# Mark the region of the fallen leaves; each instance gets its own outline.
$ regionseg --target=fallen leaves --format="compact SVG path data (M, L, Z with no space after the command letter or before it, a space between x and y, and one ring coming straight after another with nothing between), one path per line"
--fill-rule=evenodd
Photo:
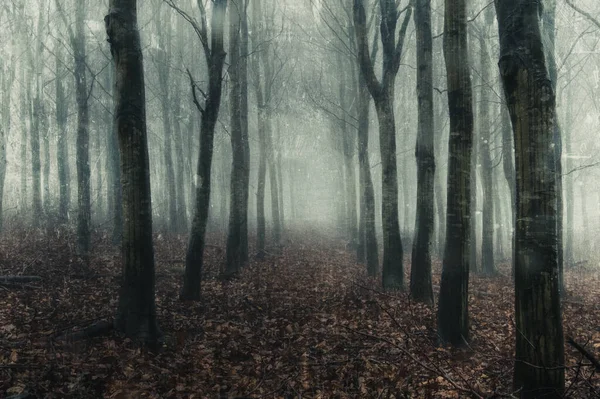
M281 255L252 261L236 280L224 281L217 280L224 255L217 245L207 247L202 302L194 303L178 301L182 270L172 265L185 254L185 237L162 236L156 243L157 263L157 307L160 326L165 336L164 347L157 353L150 353L117 336L100 337L80 342L58 342L52 337L83 328L99 320L110 318L115 309L120 267L118 250L102 239L96 243L91 268L97 277L90 279L69 277L79 274L69 242L74 238L64 233L57 237L42 238L30 234L1 239L2 248L14 248L3 254L2 273L17 274L27 264L27 272L44 277L38 288L10 289L0 301L0 366L16 368L0 368L0 394L27 390L42 398L204 398L227 397L264 398L303 397L312 398L401 397L436 398L483 397L510 393L514 338L512 281L507 277L488 278L473 276L470 302L472 337L469 347L458 350L436 346L435 309L412 302L406 293L393 294L381 292L379 282L366 277L363 266L356 265L352 255L317 233L292 235ZM564 306L565 330L592 349L600 345L597 272L584 275L568 275L567 285L580 295ZM592 392L585 383L583 370L570 392L572 397L585 398ZM576 377L577 353L567 350L569 384ZM434 285L439 283L439 264L435 264ZM596 377L590 381L597 390L600 383ZM211 237L212 243L220 243L219 237Z

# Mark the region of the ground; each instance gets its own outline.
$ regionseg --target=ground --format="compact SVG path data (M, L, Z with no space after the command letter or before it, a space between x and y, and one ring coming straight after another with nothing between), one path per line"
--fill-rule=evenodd
M406 293L381 293L379 282L367 278L363 266L355 263L354 254L346 250L342 242L328 239L318 232L288 234L281 255L272 252L262 260L253 260L237 279L227 280L218 279L224 259L222 236L210 236L201 303L178 302L185 243L184 237L156 236L158 318L165 342L157 352L150 352L113 333L92 339L74 340L68 335L100 320L110 321L115 308L120 266L119 251L110 245L108 235L96 232L90 271L82 270L75 255L74 239L70 232L50 231L11 231L0 237L0 275L40 275L43 281L15 286L0 286L0 397L65 398L355 398L359 397L406 398L510 397L514 346L513 293L508 265L501 265L501 276L493 278L473 276L470 285L471 342L465 349L455 350L436 346L435 309L411 302ZM564 304L565 333L572 336L598 356L600 345L600 271L580 268L568 272L566 278L569 294ZM575 398L599 397L600 380L577 352L567 346L567 396ZM440 268L438 261L434 269L434 287L438 292Z

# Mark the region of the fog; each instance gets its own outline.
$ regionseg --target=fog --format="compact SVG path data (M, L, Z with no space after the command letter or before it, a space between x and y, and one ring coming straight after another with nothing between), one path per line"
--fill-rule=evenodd
M535 100L546 101L546 91L510 92L520 82L503 63L524 48L501 47L500 36L516 42L514 32L499 25L500 1L472 0L393 1L389 0L148 0L137 2L137 26L142 44L121 43L109 36L126 0L3 0L0 11L0 241L28 231L48 236L70 234L85 265L107 236L115 249L132 237L132 218L145 214L133 206L133 197L147 198L133 170L138 166L150 177L151 229L155 239L168 237L188 243L185 250L186 282L193 264L202 265L205 243L224 249L227 277L263 256L281 256L308 235L345 252L372 277L382 274L383 290L404 290L406 272L424 255L425 304L434 304L431 265L461 263L468 284L468 271L510 278L526 259L525 244L545 246L539 237L557 239L549 250L555 256L560 289L563 293L563 268L572 282L599 271L600 195L600 5L596 0L544 0L538 14L539 30L525 33L541 40L542 48L526 52L527 57L542 54L543 68L534 70L551 87L553 106L550 117ZM125 64L141 52L143 60L142 88L137 88ZM444 18L453 5L466 8L466 17L456 10L459 29L444 32ZM422 32L415 22L424 8L432 12ZM542 219L556 227L547 236L535 230ZM144 152L147 143L148 165L127 163ZM123 132L139 132L141 146ZM451 41L464 33L466 48ZM132 115L144 128L124 123ZM198 299L200 294L192 291L185 299ZM534 61L523 60L529 74ZM551 192L548 203L535 202ZM439 340L454 344L445 332ZM208 207L208 220L203 220L203 206Z

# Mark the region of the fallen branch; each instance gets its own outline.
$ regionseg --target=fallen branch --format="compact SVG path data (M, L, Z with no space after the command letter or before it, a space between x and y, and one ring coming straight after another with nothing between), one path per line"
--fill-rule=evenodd
M43 279L39 276L0 276L0 284L24 284L32 282L38 282L42 280Z
M67 341L78 341L92 338L105 335L111 332L114 326L112 322L104 320L101 320L87 327L82 330L68 333L57 337L56 340Z
M590 352L581 345L575 341L572 337L568 336L567 338L567 342L583 355L585 358L589 360L598 372L600 372L600 361Z

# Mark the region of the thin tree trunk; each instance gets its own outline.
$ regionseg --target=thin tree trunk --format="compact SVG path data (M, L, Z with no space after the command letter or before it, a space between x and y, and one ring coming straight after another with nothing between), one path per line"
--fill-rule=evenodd
M192 80L192 89L194 98L202 116L200 128L200 148L198 160L196 192L194 206L194 213L186 258L183 287L180 298L186 300L199 300L206 229L209 215L211 184L211 175L215 128L219 114L222 92L222 73L226 55L223 44L223 32L227 0L215 0L212 11L210 47L206 44L204 48L209 73L208 90L205 105L202 109L196 99L196 86ZM204 42L209 43L207 31L203 30L201 34ZM206 23L206 17L203 12L203 18Z
M415 3L414 23L416 27L417 59L418 132L415 153L417 165L417 191L415 232L413 241L410 285L411 297L417 301L433 305L433 292L431 278L431 246L434 224L434 190L435 168L434 133L433 87L433 76L431 10L431 0L420 0Z
M559 280L557 221L558 214L557 205L556 152L551 145L554 141L555 99L552 82L545 65L545 57L540 30L539 2L530 0L508 2L497 0L496 5L501 50L499 66L513 127L515 147L516 171L516 209L515 308L516 340L516 358L514 372L514 389L519 392L521 398L562 398L564 389L564 342L560 301Z
M487 27L493 25L493 17L492 8L488 7L484 12L485 26L479 40L480 47L481 85L480 110L480 128L479 136L480 144L479 148L481 157L481 185L483 189L482 207L482 232L481 255L481 271L488 275L492 275L496 274L496 269L494 259L494 207L493 168L491 156L491 142L493 138L491 131L490 114L490 107L491 101L488 85L491 85L491 69L487 44Z
M230 91L229 95L231 120L230 127L232 152L231 195L226 257L226 274L233 274L239 271L247 261L248 257L247 224L248 186L246 176L249 176L249 159L247 133L244 129L242 118L243 109L242 98L242 80L241 43L242 18L245 13L243 0L231 0L229 12L229 58Z
M71 38L74 55L74 71L77 107L77 125L76 158L78 194L77 241L77 250L86 266L89 261L89 254L91 247L91 236L90 232L91 218L90 173L89 150L89 110L88 99L89 95L87 82L86 63L85 29L85 12L87 0L79 0L77 4L76 12L75 33Z
M466 0L445 0L444 51L447 75L448 101L450 124L447 200L446 238L437 317L438 321L438 335L441 341L456 346L462 346L469 338L468 290L470 265L469 239L471 228L471 200L472 180L471 176L473 139L473 115L472 94L467 43Z
M412 12L412 7L408 9L398 33L395 32L398 19L395 0L380 0L381 22L381 36L383 55L383 71L381 83L375 74L367 40L366 15L363 0L354 0L353 13L358 52L359 65L369 91L374 100L379 122L380 146L382 165L382 214L383 236L383 287L387 289L402 290L404 284L403 261L403 253L398 216L398 191L396 145L396 135L393 100L395 79L399 68L406 31Z
M139 32L137 28L137 0L111 0L109 12L105 19L107 33L116 69L115 116L120 152L124 217L125 225L122 250L123 258L123 277L115 320L115 328L132 339L155 345L159 339L160 333L156 318L155 291L155 264L152 237L152 212L147 134L143 60Z

